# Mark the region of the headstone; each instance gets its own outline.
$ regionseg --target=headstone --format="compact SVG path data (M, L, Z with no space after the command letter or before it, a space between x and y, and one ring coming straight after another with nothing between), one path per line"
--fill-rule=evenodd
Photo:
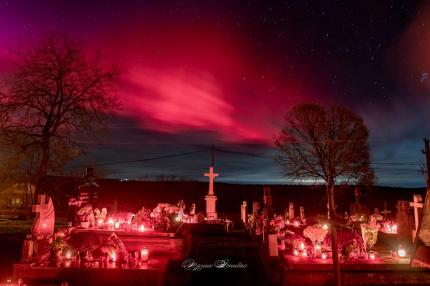
M289 219L290 221L294 220L295 216L294 211L294 204L295 203L291 202L289 204Z
M302 222L305 220L305 216L304 207L302 206L301 205L299 209L300 213L300 218Z
M427 189L426 195L422 209L422 213L421 220L419 223L419 227L417 231L417 238L415 241L415 250L411 258L411 265L414 267L423 267L430 268L430 190ZM414 196L414 201L416 201L420 198ZM418 210L415 208L414 206L414 210Z
M409 202L404 200L398 200L396 206L397 210L396 217L396 222L398 226L397 234L398 238L400 244L406 247L410 246L412 243L411 231L413 230L412 224L409 219L409 215L408 212L410 207L409 206Z
M244 225L248 224L247 223L247 202L245 201L244 200L241 206L241 220Z
M252 212L253 210L253 216L255 217L259 214L260 208L260 202L253 202L253 207Z
M196 207L195 203L191 203L193 204L191 205L189 214L191 215L195 215Z
M38 195L38 205L32 205L32 211L37 213L31 229L33 235L37 236L41 236L45 237L53 234L54 230L55 218L55 214L54 207L52 201L50 197L48 197L48 203L46 203L46 195Z
M272 208L272 197L270 193L270 187L266 186L263 189L264 195L263 200L265 207L265 208L270 209Z
M278 249L277 234L269 234L268 237L268 242L269 256L276 257L278 256Z
M81 205L91 204L94 208L99 208L99 199L98 194L99 190L99 186L96 182L96 177L94 172L94 168L88 167L83 175L83 177L84 183L78 187L79 193L78 200L80 201Z
M412 231L413 242L415 239L419 224L419 213L418 209L423 207L422 199L421 195L414 194L413 197L413 202L411 202L410 201L409 206L414 208L414 219L415 227Z
M209 220L213 219L217 219L216 204L217 197L215 196L214 191L214 178L219 176L219 174L218 173L214 173L214 169L213 166L210 166L209 173L206 173L203 175L209 178L209 188L208 195L205 196L206 204L206 215Z

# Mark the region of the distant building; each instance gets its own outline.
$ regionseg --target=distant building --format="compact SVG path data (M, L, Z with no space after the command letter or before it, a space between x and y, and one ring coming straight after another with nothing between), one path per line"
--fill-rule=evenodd
M0 209L6 210L23 209L27 209L32 203L32 197L35 190L35 186L26 182L7 182L0 185Z

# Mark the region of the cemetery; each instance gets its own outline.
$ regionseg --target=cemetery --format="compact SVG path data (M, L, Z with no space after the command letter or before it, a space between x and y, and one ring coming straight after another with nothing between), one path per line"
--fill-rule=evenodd
M189 271L185 267L200 267L200 263L230 259L232 267L242 267L243 274L229 279L224 272L222 278L241 282L251 269L260 268L257 280L251 279L250 284L295 285L325 285L334 283L331 227L335 226L337 234L337 252L342 282L346 285L425 285L430 283L429 261L426 246L415 243L419 228L423 229L425 203L420 195L414 195L410 201L402 200L397 201L396 210L389 209L386 204L371 211L362 201L359 188L354 189L354 201L350 205L350 211L331 219L321 210L318 215L307 216L305 207L289 202L283 211L275 211L270 187L261 188L261 200L243 201L237 207L238 215L230 219L226 217L220 218L217 213L217 198L214 181L217 176L212 164L208 173L203 174L209 179L208 193L204 198L206 205L205 213L196 210L196 204L192 203L188 209L182 200L177 203L158 203L154 209L143 207L135 213L118 211L111 212L99 202L100 187L96 181L93 168L87 169L82 184L78 186L78 197L70 197L67 221L62 227L54 228L56 216L52 198L41 194L32 209L36 216L30 231L23 243L21 261L13 266L13 280L19 284L42 285L46 283L77 285L140 285L144 280L145 285L195 285L211 275L219 279L219 272ZM257 256L261 267L246 256L244 252Z

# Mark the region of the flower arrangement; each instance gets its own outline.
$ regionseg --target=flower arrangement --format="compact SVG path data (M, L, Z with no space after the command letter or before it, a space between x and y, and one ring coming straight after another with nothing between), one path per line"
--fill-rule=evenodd
M328 232L328 230L323 228L322 226L318 224L314 224L307 227L303 230L303 235L311 240L314 245L317 244L321 244L324 240L324 239Z
M366 247L367 250L371 250L376 243L377 241L378 232L379 228L370 224L361 224L361 227L362 237L365 243Z

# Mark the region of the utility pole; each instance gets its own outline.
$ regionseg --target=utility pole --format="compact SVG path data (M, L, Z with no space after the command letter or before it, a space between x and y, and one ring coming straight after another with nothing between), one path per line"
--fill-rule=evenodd
M430 189L430 140L426 138L424 138L425 150L422 152L425 154L426 158L426 183L427 191L429 191Z

